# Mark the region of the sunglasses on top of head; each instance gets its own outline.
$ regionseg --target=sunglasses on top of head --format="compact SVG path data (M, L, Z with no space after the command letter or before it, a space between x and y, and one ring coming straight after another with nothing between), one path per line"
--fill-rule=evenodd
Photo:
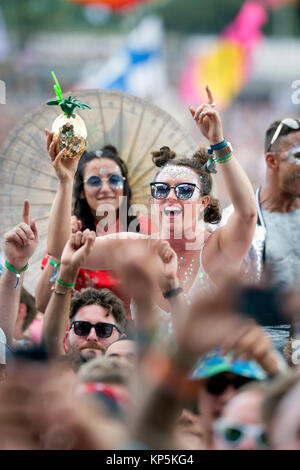
M93 189L97 189L101 188L103 181L107 180L109 185L111 189L115 190L119 190L123 188L125 178L118 174L113 174L106 178L95 175L89 177L88 179L84 180L84 183Z
M283 126L286 126L291 129L296 130L300 130L300 121L296 119L290 118L286 118L281 121L278 125L274 133L270 143L268 147L267 152L269 152L272 146L280 136Z
M176 197L181 200L186 200L190 199L193 195L196 188L201 191L199 187L195 184L191 183L180 183L175 186L171 186L167 183L159 182L150 183L151 193L152 197L156 199L165 199L169 194L172 188L174 189Z
M85 321L73 321L70 327L70 330L73 326L74 332L77 336L88 336L92 328L94 327L97 335L100 338L110 338L115 328L120 336L122 333L120 329L116 325L108 323L103 322L99 322L95 324Z

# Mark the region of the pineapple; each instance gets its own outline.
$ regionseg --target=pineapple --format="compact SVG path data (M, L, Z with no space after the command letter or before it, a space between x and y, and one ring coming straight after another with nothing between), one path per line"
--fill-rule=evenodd
M52 75L55 81L54 90L58 100L47 102L47 105L56 105L60 106L63 113L55 119L52 125L52 130L55 138L58 138L57 148L57 152L65 149L64 157L71 158L80 158L87 145L87 130L84 122L82 118L74 113L74 109L78 107L82 109L86 108L91 109L88 105L79 102L76 97L68 96L70 97L64 99L62 96L62 92L59 83L53 71Z

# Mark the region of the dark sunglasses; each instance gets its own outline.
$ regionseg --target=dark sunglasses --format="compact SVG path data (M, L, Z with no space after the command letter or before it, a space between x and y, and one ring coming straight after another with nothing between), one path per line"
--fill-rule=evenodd
M100 338L107 338L111 337L112 334L114 329L116 329L120 336L122 333L120 330L116 325L102 322L99 322L95 324L85 321L73 321L70 327L70 330L73 326L74 330L74 333L78 336L88 336L92 328L94 327L97 335Z
M218 396L225 392L225 391L230 385L236 390L245 385L253 380L253 379L246 377L241 376L237 376L233 378L230 378L225 375L221 374L216 375L209 378L206 386L206 390L212 395Z
M266 449L268 446L268 442L266 433L264 427L261 425L253 425L249 424L245 425L238 424L238 425L227 423L225 419L220 419L214 423L214 431L222 440L233 448L238 446L242 444L243 440L247 437L251 437L255 439L257 449Z
M296 119L291 118L287 118L283 120L282 120L277 127L274 133L271 141L268 147L267 152L269 152L272 146L276 141L279 137L281 132L284 125L294 130L299 130L300 128L300 121Z
M102 178L96 175L91 176L86 180L83 182L86 184L90 187L92 188L99 189L102 185L103 180L108 180L108 183L111 189L115 190L119 190L123 188L125 178L118 174L113 174L106 178Z
M152 197L156 199L165 199L169 194L171 189L174 189L176 197L181 200L186 200L190 199L193 195L196 187L200 191L201 191L199 187L195 184L191 183L180 183L175 186L171 186L167 183L158 182L150 183Z

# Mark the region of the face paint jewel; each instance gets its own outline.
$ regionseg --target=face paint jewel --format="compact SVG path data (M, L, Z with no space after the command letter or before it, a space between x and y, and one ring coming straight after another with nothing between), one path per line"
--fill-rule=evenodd
M106 168L100 168L99 173L101 176L106 176L107 170L106 172Z

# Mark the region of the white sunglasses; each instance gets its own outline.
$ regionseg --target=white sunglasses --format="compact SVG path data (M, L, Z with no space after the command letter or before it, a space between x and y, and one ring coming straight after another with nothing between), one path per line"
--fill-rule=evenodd
M269 152L271 147L276 141L280 135L280 134L284 124L285 125L290 128L296 130L300 129L300 124L299 120L294 119L290 118L286 118L280 122L276 130L268 147L267 152Z

